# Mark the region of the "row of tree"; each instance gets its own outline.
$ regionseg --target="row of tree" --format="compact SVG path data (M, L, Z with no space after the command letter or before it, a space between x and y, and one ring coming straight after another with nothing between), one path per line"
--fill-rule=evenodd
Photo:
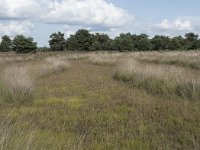
M5 35L1 37L3 38L2 39L0 45L0 51L4 52L13 51L17 52L18 53L25 53L36 52L37 48L37 43L33 41L33 38L31 37L26 37L22 35L17 35L12 41L9 36Z
M50 37L49 44L51 48L45 48L46 51L64 51L68 50L73 51L109 51L107 50L114 51L139 51L162 50L191 50L200 49L200 39L198 38L198 34L190 33L185 34L185 37L179 36L171 38L167 36L157 35L150 39L148 35L144 34L136 35L137 34L125 33L127 34L122 33L118 36L112 40L107 34L99 34L101 33L92 34L87 30L83 29L79 29L74 35L70 35L70 37L65 40L64 33L59 32L57 33L53 33ZM15 51L18 53L22 53L37 52L37 43L32 40L34 39L30 37L26 37L22 35L17 35L12 41L9 36L6 35L2 37L0 45L0 51ZM43 50L42 48L38 48L38 50Z
M167 36L157 35L150 39L148 35L144 34L136 35L137 34L125 33L127 34L122 33L117 37L113 39L112 39L106 34L99 34L101 33L92 34L87 30L83 29L79 29L75 34L70 36L66 41L62 32L54 33L49 37L51 38L49 42L51 51L58 51L58 50L62 51L66 50L77 51L103 51L107 50L118 51L139 51L160 50L189 50L200 49L200 39L198 39L198 34L190 33L185 34L185 37L180 36L171 38Z

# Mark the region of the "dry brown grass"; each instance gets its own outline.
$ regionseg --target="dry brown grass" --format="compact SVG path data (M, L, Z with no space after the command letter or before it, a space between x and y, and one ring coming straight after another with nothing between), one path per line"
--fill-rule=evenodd
M34 81L29 72L29 70L27 66L22 66L14 65L4 70L1 75L1 82L3 86L2 89L1 96L3 96L4 101L16 103L22 103L32 101L33 97L34 87Z
M34 98L34 88L35 88L34 84L39 76L40 77L50 75L60 72L68 70L70 67L70 65L67 60L62 60L61 58L57 57L47 57L43 59L44 60L27 62L25 58L24 63L16 64L17 63L6 66L0 76L1 89L0 93L1 97L1 101L14 103L15 104L21 104L27 102L31 102Z
M90 63L97 65L112 65L116 64L119 59L123 56L123 53L111 53L105 52L101 52L99 53L95 53L92 55L90 55L89 60Z
M138 60L142 62L158 64L164 64L177 66L186 67L193 69L197 69L196 70L200 69L200 52L198 51L191 51L187 52L161 52L163 53L155 52L150 52L152 53L146 52L147 53L142 52L134 54L132 54L133 57Z
M199 100L200 98L200 81L199 72L191 70L191 69L174 66L167 65L151 64L141 63L133 59L129 59L122 63L121 65L117 71L115 75L115 78L120 80L129 81L135 86L137 87L146 89L146 90L151 92L154 94L162 94L171 96L175 95L180 96L186 99Z
M58 57L48 57L43 60L39 62L37 62L32 65L32 69L31 69L33 73L36 77L41 76L49 75L60 72L68 70L70 67L70 65L68 61Z
M112 79L117 69L115 65L103 65L97 66L90 63L87 59L78 58L68 60L68 53L52 53L42 58L37 58L31 61L26 61L18 62L14 65L27 66L31 77L33 76L35 87L34 94L36 95L33 103L26 105L21 105L14 110L11 116L7 117L7 114L14 109L9 105L0 105L0 122L4 124L1 125L0 138L6 150L15 149L45 149L51 150L58 149L85 149L89 150L98 149L140 149L144 150L155 149L200 149L200 107L199 102L193 101L186 101L183 97L171 95L160 96L158 92L151 94L142 88L138 86L131 87L124 83ZM171 85L175 79L175 76L179 77L180 74L187 74L180 77L180 81L187 78L187 82L191 82L193 77L196 83L198 79L198 70L190 69L173 65L169 65L134 62L131 60L128 67L126 62L123 64L127 67L129 75L138 74L136 82L149 78L144 82L140 82L140 85L155 89L161 85L163 89L173 89ZM67 71L58 71L58 73L52 73L43 69L45 75L41 77L39 71L43 63L45 69L55 59L61 61L60 65L51 65L54 66L69 66L65 64L70 63L71 68ZM140 53L117 53L117 61L126 58L134 57ZM4 69L9 68L11 64L4 66ZM95 53L90 53L90 55L100 55ZM166 71L165 67L170 71Z

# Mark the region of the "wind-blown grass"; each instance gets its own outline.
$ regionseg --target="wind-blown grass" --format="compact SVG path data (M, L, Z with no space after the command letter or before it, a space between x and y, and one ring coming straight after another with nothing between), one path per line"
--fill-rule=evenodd
M34 83L38 77L46 76L47 75L51 75L59 72L66 71L70 66L67 60L63 60L59 58L53 57L48 57L43 60L39 61L35 61L25 64L21 64L17 65L17 64L9 66L6 67L1 74L0 82L1 88L0 94L1 96L1 102L7 102L17 104L27 103L31 102L34 98L34 87L35 89Z
M193 69L195 69L199 70L200 68L200 57L189 57L179 56L173 57L161 56L163 57L159 57L141 58L137 59L142 62L150 63L161 64L173 65L177 66L186 67Z
M24 122L23 117L23 115L19 116L16 118L12 117L16 112L15 108L13 111L3 118L0 119L0 149L3 150L23 150L42 149L46 149L50 150L59 149L82 150L83 149L82 144L83 144L84 136L73 136L69 134L65 134L64 132L58 133L54 131L50 130L39 130L35 122L30 123L30 118L26 118L28 122Z
M132 86L144 89L151 93L155 95L163 95L168 97L175 96L179 96L185 99L195 100L199 100L200 98L200 79L198 75L193 72L192 74L191 70L184 68L180 68L172 66L167 65L163 65L143 64L138 62L134 60L127 60L116 72L114 76L115 79L124 81L125 82L129 82Z
M60 72L68 70L70 67L70 65L68 61L67 60L63 60L58 57L48 57L46 58L42 61L33 65L33 70L32 70L35 74L35 76L40 76L38 77L42 76L49 75Z
M199 70L169 65L139 62L132 60L128 60L120 64L121 59L134 57L135 58L144 55L158 55L153 52L145 54L139 52L135 53L115 53L117 54L103 53L106 55L114 55L119 65L118 73L122 75L125 74L123 78L127 84L113 80L113 76L116 70L117 65L92 65L89 60L80 58L69 60L69 52L52 52L52 53L30 61L16 61L3 66L2 71L3 72L13 66L17 68L27 68L28 76L33 80L34 86L34 101L28 105L20 105L13 110L12 105L0 104L0 149L4 150L39 149L49 150L60 149L80 150L111 149L140 149L144 150L159 149L200 149L200 107L199 102L193 101L187 101L182 99L191 99L191 93L196 93L194 89L198 89L199 77ZM100 55L100 53L89 53L91 56L96 55ZM177 55L174 53L164 53L167 55ZM176 91L177 86L183 87ZM69 67L69 62L72 67L67 71ZM12 109L12 114L7 116ZM0 89L5 87L0 85Z
M33 95L34 89L34 83L33 79L29 73L28 67L24 66L25 67L21 66L14 65L4 70L1 75L1 79L2 89L0 94L1 94L3 101L20 104L25 102L29 102L33 100L34 94Z
M158 64L171 65L177 66L190 68L192 69L199 70L200 68L200 56L199 52L195 51L192 51L188 52L153 52L148 52L144 53L144 52L135 53L135 55L133 52L132 56L136 59L141 62L148 63Z
M92 54L89 58L89 62L92 64L99 65L114 65L117 61L117 59L122 55L118 53L97 53L93 55Z

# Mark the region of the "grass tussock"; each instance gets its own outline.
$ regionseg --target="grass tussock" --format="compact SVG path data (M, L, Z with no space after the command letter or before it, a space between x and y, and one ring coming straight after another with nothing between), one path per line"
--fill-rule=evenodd
M116 72L114 76L115 79L120 80L127 82L130 82L131 85L140 88L144 89L151 93L155 95L163 95L168 97L175 96L179 96L185 99L194 100L199 100L200 98L200 79L197 72L192 72L192 71L186 68L182 68L166 65L143 64L134 60L129 59L123 63Z
M34 81L30 74L27 66L20 66L16 65L5 69L2 73L1 76L1 89L2 89L0 93L3 100L2 101L21 104L21 103L28 102L32 101L34 96Z
M172 65L176 66L185 67L193 69L198 70L200 69L200 53L197 51L183 52L179 51L181 52L146 52L132 53L131 56L138 60L138 61L146 63L161 64L168 65Z
M179 66L183 67L187 67L193 69L199 70L200 68L200 57L198 56L193 57L179 56L171 57L163 56L159 57L155 56L157 57L149 57L139 58L138 60L142 62L158 64L163 64Z
M35 72L36 76L42 76L49 75L60 72L68 70L70 67L70 65L68 61L66 60L61 59L58 57L49 57L45 58L42 62L36 63L33 67L33 71Z
M67 54L69 55L65 56L68 60L82 60L87 59L92 55L94 54L91 53L74 53L70 54Z
M112 65L116 64L116 63L118 59L121 55L122 54L116 53L97 53L95 54L94 54L89 57L89 61L91 64L100 65Z
M35 88L34 84L37 80L37 78L48 75L51 75L60 72L68 70L70 67L70 65L67 60L62 60L61 58L57 57L47 57L43 59L43 60L30 62L28 63L16 64L12 64L5 67L1 74L0 81L0 90L1 88L0 94L1 96L0 101L3 102L7 102L15 104L29 103L30 102L34 99Z

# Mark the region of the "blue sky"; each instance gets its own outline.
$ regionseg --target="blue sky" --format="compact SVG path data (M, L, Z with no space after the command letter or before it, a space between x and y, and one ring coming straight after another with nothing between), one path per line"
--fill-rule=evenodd
M39 46L48 46L49 35L54 32L61 31L65 33L66 38L80 28L84 28L88 29L92 32L104 32L113 37L117 36L120 32L129 32L138 34L145 33L151 36L158 34L163 34L169 36L183 35L187 32L194 32L200 34L200 9L198 8L200 5L200 0L123 0L51 0L0 0L0 36L7 34L13 37L17 34L23 34L27 36L32 36L37 41Z
M198 0L123 0L125 1L119 0L107 0L127 10L135 16L145 19L147 18L158 19L162 19L166 17L172 19L175 17L180 16L193 16L200 15L200 11L199 7L200 5L200 1Z

